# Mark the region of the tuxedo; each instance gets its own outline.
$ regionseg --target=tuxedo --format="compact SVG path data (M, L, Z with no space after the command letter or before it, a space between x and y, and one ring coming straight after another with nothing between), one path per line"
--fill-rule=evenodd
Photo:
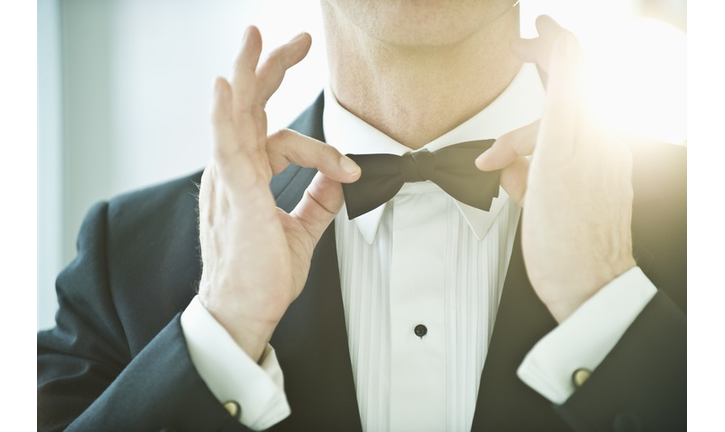
M247 430L216 399L192 365L180 324L180 315L195 295L201 272L198 233L197 195L202 173L125 195L95 205L88 213L78 236L78 256L57 278L59 307L55 328L38 333L38 430L112 430L150 430L229 431ZM526 275L518 233L516 238L481 379L472 431L516 431L685 430L686 423L686 151L683 147L641 142L633 144L633 235L635 260L659 291L584 385L562 405L557 407L519 380L515 371L533 345L557 325L534 291ZM315 248L306 286L279 323L271 341L285 377L285 391L293 414L270 429L276 431L361 431L346 332L333 223ZM292 165L272 179L270 187L279 207L289 212L296 206L316 171ZM322 122L322 96L290 126L296 131L324 141Z

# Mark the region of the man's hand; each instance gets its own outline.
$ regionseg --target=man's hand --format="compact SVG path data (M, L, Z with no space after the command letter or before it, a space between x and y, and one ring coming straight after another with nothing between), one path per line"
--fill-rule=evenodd
M281 84L286 70L303 59L309 50L311 42L309 35L302 34L274 51L262 65L257 68L262 46L261 36L255 27L250 27L246 32L240 53L235 63L231 83L220 77L215 82L212 116L214 139L212 158L203 174L199 199L200 223L200 239L203 269L199 291L200 301L251 358L259 360L277 324L293 300L300 294L306 280L314 247L322 234L341 208L343 200L340 182L351 182L359 177L360 167L328 145L288 130L278 132L268 137L265 107L268 100ZM294 211L289 215L277 207L269 187L272 176L284 170L290 162L303 166L317 168L319 172Z
M563 321L585 301L613 279L636 265L632 255L631 224L632 207L631 156L629 148L602 125L591 112L586 92L582 50L576 39L548 17L544 16L536 20L540 38L514 41L511 49L526 62L535 62L547 75L547 97L543 116L540 121L503 136L476 161L481 170L503 169L501 181L507 192L524 206L522 218L522 243L527 272L535 290L558 322ZM531 162L524 157L533 153Z

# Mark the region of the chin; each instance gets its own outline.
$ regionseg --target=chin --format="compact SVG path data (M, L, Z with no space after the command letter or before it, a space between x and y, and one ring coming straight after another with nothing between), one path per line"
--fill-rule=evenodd
M451 45L461 41L480 31L493 21L502 16L512 9L515 0L322 0L332 5L335 11L343 16L353 25L369 36L383 43L395 46L410 46L431 47Z

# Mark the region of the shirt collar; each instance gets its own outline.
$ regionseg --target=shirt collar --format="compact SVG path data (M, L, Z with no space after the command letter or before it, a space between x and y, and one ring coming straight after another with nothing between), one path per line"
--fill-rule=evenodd
M433 151L461 142L485 139L496 139L504 134L528 124L540 118L542 112L545 96L544 89L534 64L524 64L507 88L490 104L480 112L452 130L426 144L422 149ZM339 104L328 85L325 89L325 102L323 114L323 128L326 142L335 147L343 154L353 153L358 154L383 153L403 155L411 150L349 112ZM479 240L485 236L499 211L509 199L507 194L501 189L498 197L494 199L490 211L486 212L455 201L461 213ZM386 203L354 220L369 245L373 243ZM410 191L423 185L413 184L406 184L401 192Z

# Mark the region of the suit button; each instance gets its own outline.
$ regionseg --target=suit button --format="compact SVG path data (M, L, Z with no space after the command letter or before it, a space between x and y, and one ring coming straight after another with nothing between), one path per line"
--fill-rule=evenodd
M415 335L421 338L423 338L427 333L427 328L425 325L419 324L414 329L414 331Z
M631 412L625 412L617 415L614 420L613 424L615 432L640 432L643 430L642 423L637 415Z
M576 369L572 375L572 381L576 389L582 386L590 376L592 372L585 368Z
M234 419L239 420L241 412L241 409L239 405L236 401L230 401L225 403L224 402L224 407Z

